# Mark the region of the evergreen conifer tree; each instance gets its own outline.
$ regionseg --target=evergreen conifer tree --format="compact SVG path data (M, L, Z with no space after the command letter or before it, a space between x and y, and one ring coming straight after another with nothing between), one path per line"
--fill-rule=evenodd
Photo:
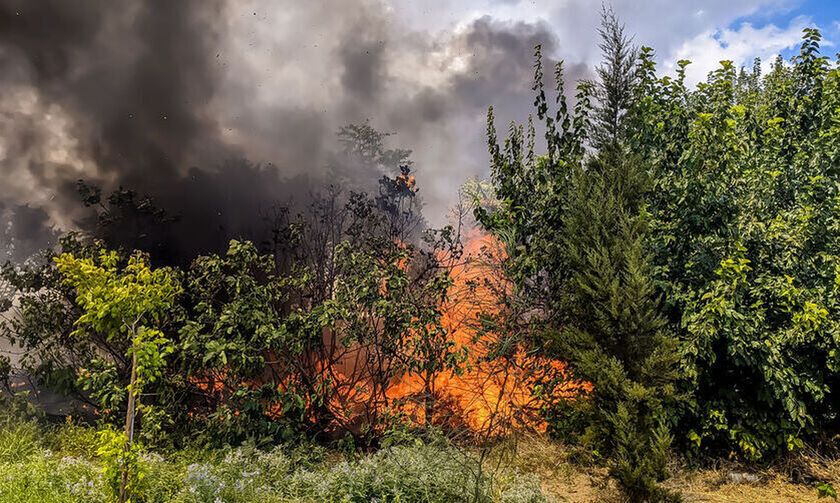
M574 112L570 113L565 100L561 64L557 68L557 112L551 115L543 87L539 46L535 66L536 118L544 122L548 149L544 157L533 154L534 129L512 126L503 150L498 144L492 112L488 115L488 136L493 167L494 188L501 203L491 214L479 207L476 217L487 229L503 239L509 256L509 276L540 312L541 320L530 319L534 345L542 344L551 354L568 362L572 377L592 383L591 395L567 402L568 407L551 411L553 433L575 437L607 458L612 472L632 502L677 500L657 483L666 477L665 465L671 440L669 428L677 398L675 382L679 359L676 336L667 331L649 265L648 241L650 181L641 158L629 155L630 123L626 114L636 91L636 52L612 11L604 10L601 31L604 61L598 70L598 83L580 83ZM597 104L591 115L589 96L593 87Z
M671 440L667 427L668 413L676 398L674 385L678 360L676 339L665 330L666 322L660 314L645 246L649 215L645 210L644 197L648 184L643 164L637 157L628 156L618 144L611 144L573 173L563 225L563 246L570 274L563 296L566 323L558 337L559 346L570 362L575 376L593 383L593 390L587 400L580 402L589 425L582 439L611 460L611 472L621 484L631 501L667 501L676 498L656 484L666 477L665 465Z
M603 56L603 61L596 69L598 79L595 88L596 107L594 129L592 137L595 146L599 148L614 142L626 139L628 128L627 111L630 106L637 79L636 64L639 52L625 32L625 27L619 20L611 8L604 8L602 12L601 26L598 31L601 39L599 46Z

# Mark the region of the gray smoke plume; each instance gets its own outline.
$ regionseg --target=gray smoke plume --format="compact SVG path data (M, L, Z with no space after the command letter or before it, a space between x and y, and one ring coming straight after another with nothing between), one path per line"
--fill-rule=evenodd
M107 0L0 0L0 216L11 223L0 236L8 242L12 233L20 243L16 253L49 239L58 231L84 227L88 212L79 202L75 181L83 179L109 190L122 186L150 195L179 218L177 254L217 249L230 237L258 233L260 212L293 199L300 201L326 183L371 188L382 173L357 169L338 156L335 133L341 125L368 121L379 130L398 133L389 138L394 146L412 149L426 215L433 224L442 222L460 184L468 177L488 173L483 122L487 106L495 104L500 120L523 120L530 109L533 45L542 44L546 55L556 55L560 48L544 24L504 23L486 17L444 32L413 31L394 20L386 6L374 0L283 2L215 0L154 0L126 3ZM568 81L588 76L586 66L567 61Z

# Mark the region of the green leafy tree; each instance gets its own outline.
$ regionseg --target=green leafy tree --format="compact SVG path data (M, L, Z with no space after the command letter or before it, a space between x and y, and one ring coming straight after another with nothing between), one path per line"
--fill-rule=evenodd
M840 75L819 52L820 33L806 28L800 53L786 66L779 57L764 76L757 61L752 70L737 70L731 62L725 62L694 90L684 86L685 60L678 64L677 78L656 76L652 50L643 49L638 66L638 83L629 117L633 125L632 149L650 160L654 188L650 197L651 244L656 282L663 295L670 325L683 341L683 374L692 397L683 417L680 440L708 452L737 452L749 459L795 448L820 431L835 431L838 426L838 284L838 182L837 117Z
M544 123L547 151L544 156L537 156L534 150L536 132L530 118L527 129L520 125L510 123L508 138L500 145L492 106L488 111L487 134L491 158L491 181L496 199L492 207L480 204L474 210L476 219L485 229L499 237L505 247L508 257L504 265L511 280L538 304L546 307L544 314L549 317L556 311L552 306L556 300L554 294L567 277L565 260L557 234L566 206L565 195L568 189L571 168L582 161L590 121L592 85L583 82L578 86L577 103L573 111L568 108L565 92L562 62L558 63L554 71L557 111L551 115L542 82L543 76L541 49L538 45L535 51L535 83L537 119Z
M233 240L225 256L209 255L196 258L186 275L186 300L191 306L187 321L180 330L177 358L179 369L188 381L196 385L191 394L200 398L193 402L193 409L181 413L202 412L196 419L206 440L222 439L227 442L237 442L249 439L259 446L276 439L290 440L311 426L322 426L326 420L324 407L331 395L330 389L311 369L313 354L322 344L320 329L313 320L306 317L308 310L289 304L292 291L306 291L310 276L306 270L296 269L285 274L278 273L272 256L261 254L251 242Z
M367 410L374 415L367 422L380 429L389 425L377 425L379 412L388 408L399 414L403 406L387 394L395 378L417 377L423 385L419 396L404 398L421 405L425 426L430 426L435 418L436 400L441 393L436 388L437 378L446 373L461 373L466 357L465 349L456 344L442 322L441 310L452 284L449 268L441 262L441 256L456 247L450 227L435 235L428 235L429 250L421 251L410 245L384 242L368 251L356 251L344 242L337 251L341 271L333 298L315 311L331 320L329 327L338 337L341 345L360 347L364 355L363 365L370 377L364 384L370 397Z
M463 349L456 346L442 324L440 308L451 284L447 269L436 260L441 248L452 243L447 232L421 253L413 247L381 238L376 246L356 248L348 241L340 242L335 251L334 283L330 297L313 303L301 302L300 292L307 292L311 275L306 267L279 274L270 255L260 255L252 243L233 241L226 256L203 256L195 260L187 276L187 295L194 306L181 332L177 359L188 380L200 383L205 402L197 402L198 410L208 410L204 430L210 435L238 442L250 438L260 445L278 438L289 440L298 434L340 436L350 432L364 443L375 442L389 425L390 414L398 414L403 406L387 394L396 378L415 375L425 384L422 396L405 398L419 402L429 422L434 414L435 378L443 372L458 372L464 360Z
M172 347L161 331L154 327L159 316L172 305L174 297L181 291L176 275L169 269L152 270L148 264L148 257L136 252L122 265L119 253L103 249L97 258L77 258L70 254L63 254L55 259L58 269L76 292L76 301L84 311L76 322L75 336L83 338L89 329L106 334L108 338L123 338L127 340L132 363L129 382L125 390L127 394L127 406L124 431L118 435L106 435L110 448L103 447L102 453L114 453L113 444L122 443L122 454L113 457L121 464L119 482L115 484L119 502L130 501L132 492L138 483L137 458L134 445L135 412L142 409L138 401L144 388L158 380L165 365L165 356L172 352ZM95 377L87 386L97 382ZM90 378L86 372L81 378ZM93 389L94 394L101 390Z

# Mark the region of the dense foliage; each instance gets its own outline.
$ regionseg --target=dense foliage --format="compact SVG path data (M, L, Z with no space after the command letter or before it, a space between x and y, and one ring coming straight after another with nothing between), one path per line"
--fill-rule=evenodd
M668 429L668 412L675 404L678 354L676 341L659 312L647 254L644 245L649 219L642 204L648 179L638 158L626 157L614 147L609 147L581 168L572 171L567 211L562 219L567 266L571 274L562 294L565 323L555 338L559 351L572 365L573 374L593 384L589 399L574 402L587 424L583 441L615 459L610 469L633 501L642 501L650 494L657 500L669 496L654 484L666 476L666 464L671 438Z
M837 428L840 343L838 328L838 257L840 204L838 178L838 108L840 75L819 52L820 33L808 28L799 54L787 65L779 57L764 77L758 60L750 72L725 62L693 91L685 87L681 70L676 79L655 77L651 51L645 49L639 62L639 84L632 111L633 149L651 161L654 185L648 205L653 218L650 246L667 314L683 342L683 369L691 395L683 427L694 444L727 452L732 448L751 458L797 446L805 439Z
M804 441L837 430L840 341L838 330L838 198L837 117L840 73L819 52L820 33L806 29L800 53L788 65L779 58L765 77L758 61L750 72L726 62L693 90L685 86L685 60L679 63L676 77L657 77L650 48L635 51L609 11L602 32L605 60L596 83L580 82L574 111L566 103L561 62L556 68L557 106L552 114L544 92L540 53L537 47L535 110L546 139L546 154L535 154L535 128L512 125L503 146L499 146L491 107L488 131L496 205L477 208L476 218L507 245L506 272L539 315L529 321L531 344L572 363L572 372L594 383L590 398L569 408L590 410L584 419L562 408L552 411L557 434L573 434L613 458L614 471L632 500L659 499L652 481L663 476L655 443L667 448L669 427L681 447L710 454L737 453L750 460L803 446ZM646 480L640 493L633 480ZM626 464L638 472L634 475L620 467ZM635 458L646 448L646 458Z
M577 440L609 459L610 469L632 501L663 500L672 496L656 484L666 476L665 465L671 440L668 425L676 399L677 343L660 312L646 246L650 216L644 207L650 184L643 162L628 152L625 143L625 111L631 94L633 53L619 23L607 12L602 34L607 60L599 72L603 78L595 89L598 107L591 111L588 97L592 89L586 82L578 87L578 107L570 114L565 101L561 65L556 70L558 111L551 117L542 85L542 68L538 47L535 82L537 117L544 123L548 153L540 157L535 154L533 125L523 137L522 128L514 126L503 150L498 144L491 110L488 121L493 181L500 204L493 211L480 207L476 212L477 219L506 242L509 258L505 265L518 287L539 307L531 336L552 355L570 363L570 376L592 383L592 391L549 410L555 433ZM600 152L588 155L584 149L589 134Z
M83 203L96 210L91 233L64 235L57 248L21 264L3 266L0 333L26 352L20 364L41 386L66 393L96 411L87 418L103 425L98 460L131 456L137 495L148 489L141 476L142 447L175 448L197 443L218 448L245 444L255 448L328 442L347 453L373 450L439 427L456 432L468 424L439 384L469 372L472 366L493 362L486 384L500 394L511 392L491 381L516 369L533 422L602 459L631 501L664 501L678 498L661 486L670 449L697 456L737 456L750 462L826 438L840 430L840 69L820 54L820 33L806 29L799 54L788 63L778 58L763 76L761 63L737 70L730 61L692 89L684 81L687 61L679 61L675 76L658 76L649 47L636 50L611 12L605 12L601 31L604 59L595 81L578 83L572 100L565 88L562 61L554 71L556 103L547 98L540 49L537 46L534 84L536 121L512 123L503 144L499 142L492 108L489 110L490 183L474 182L464 193L474 198L475 220L500 248L461 282L470 300L472 341L457 338L444 313L455 300L453 271L465 265L459 225L426 230L408 150L385 148L385 136L364 123L338 131L349 162L383 173L373 194L328 187L300 215L276 208L269 237L263 241L231 240L228 249L166 264L169 253L145 242L144 225L165 226L172 218L153 201L121 188L104 201L100 190L80 184ZM442 451L420 446L385 450L363 461L327 467L302 461L294 467L287 451L226 451L239 471L248 463L262 466L275 482L271 498L294 501L352 494L351 500L493 501L483 479L469 489L456 481L467 472L440 459ZM233 493L231 486L247 475L197 463L185 467L159 462L159 477L186 476L176 501L212 501L219 493L244 501L263 499L263 492ZM134 398L140 400L138 450L125 449L126 438L111 428L128 418L132 425ZM540 493L527 488L509 501L542 501ZM70 477L89 477L87 462L72 465ZM420 494L401 468L433 490ZM396 382L412 382L411 393L392 393ZM441 478L430 478L429 466L443 463ZM0 382L11 370L8 361L0 359ZM0 486L22 483L15 477L0 479Z

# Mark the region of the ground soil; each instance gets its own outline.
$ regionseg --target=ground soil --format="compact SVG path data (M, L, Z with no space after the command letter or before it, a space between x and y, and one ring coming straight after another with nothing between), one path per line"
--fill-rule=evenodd
M675 462L671 468L673 476L666 482L666 486L681 493L686 503L727 503L734 502L767 503L832 502L831 498L819 498L816 484L827 481L840 490L840 459L823 456L809 452L793 454L770 465L759 466L731 461L720 462L715 468L688 469ZM582 503L622 503L623 499L605 469L587 460L576 459L576 453L560 444L536 437L523 439L517 443L515 450L516 465L521 472L532 472L539 476L544 492L557 502Z

